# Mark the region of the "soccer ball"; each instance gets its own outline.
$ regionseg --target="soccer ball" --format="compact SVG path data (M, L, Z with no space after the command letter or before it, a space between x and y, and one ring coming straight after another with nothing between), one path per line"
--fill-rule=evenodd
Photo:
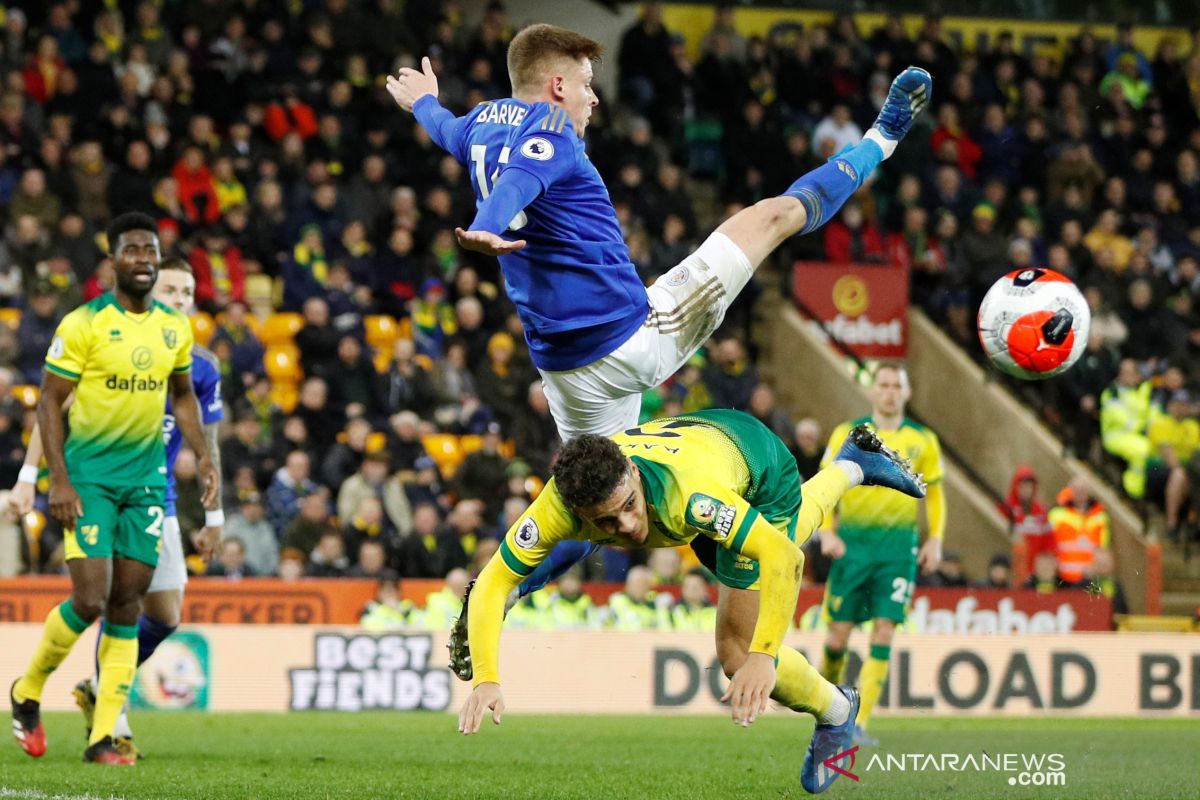
M1032 380L1046 379L1066 371L1079 359L1085 349L1090 325L1090 310L1083 295L1071 280L1056 271L1039 268L1029 268L1011 272L998 280L985 295L978 313L977 328L983 349L993 364L1002 371L1015 377Z

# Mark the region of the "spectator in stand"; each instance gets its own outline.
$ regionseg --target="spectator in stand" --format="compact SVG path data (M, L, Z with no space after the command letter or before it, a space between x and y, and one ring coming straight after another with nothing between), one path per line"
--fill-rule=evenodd
M251 574L258 575L269 575L273 573L277 565L279 557L279 544L274 531L266 519L261 496L257 492L253 492L241 500L237 510L230 514L225 524L224 535L226 540L235 538L242 542L245 563Z
M703 569L697 568L683 576L680 601L671 606L670 613L671 628L678 631L714 631L716 626L716 609L712 602L708 579Z
M21 349L17 365L26 384L41 385L43 364L59 322L65 312L58 307L58 295L49 281L41 280L31 285L28 307L22 315L17 332L17 336Z
M380 521L393 532L401 537L407 536L413 528L412 511L405 493L405 488L398 475L389 476L388 469L390 457L386 451L371 451L366 454L358 471L341 483L338 491L336 509L340 519L347 520L357 513L363 500L368 497L374 497L381 502L384 516ZM355 552L352 546L349 552Z
M355 336L345 335L338 340L331 381L333 389L331 403L350 417L362 416L373 420L382 419L383 411L380 388L382 381L369 358L363 351L363 346Z
M598 610L589 594L583 592L583 585L578 568L572 568L559 579L556 590L550 593L547 614L554 630L581 630L593 627Z
M985 578L974 583L975 588L1002 590L1008 591L1012 588L1013 577L1010 557L1003 553L997 553L990 560ZM1031 576L1033 572L1032 566L1030 572Z
M327 578L337 578L346 577L350 568L350 561L345 552L345 544L340 534L335 530L330 530L322 534L312 551L305 572L306 577Z
M383 542L372 539L362 540L356 550L357 559L347 572L345 577L354 578L367 578L378 579L386 577L395 577L395 572L387 566L387 556L385 547Z
M527 393L527 407L517 415L512 431L515 450L530 466L533 472L543 478L548 477L551 459L558 446L558 437L557 428L550 413L548 402L540 380L535 380L529 386Z
M334 534L341 538L329 515L329 503L327 491L322 486L301 500L299 513L289 522L284 532L281 542L282 549L294 548L305 554L307 560L312 558L311 553L325 535Z
M470 577L466 570L461 568L454 568L445 573L445 585L441 590L427 595L424 606L423 623L426 630L447 630L452 627L462 611L462 603Z
M874 263L881 262L886 258L882 238L879 230L872 221L866 218L861 203L852 201L845 205L837 218L824 227L825 257L827 261L838 263Z
M326 454L322 464L320 477L323 484L332 491L338 491L345 481L361 469L367 454L368 440L372 433L371 423L364 418L359 417L348 420L344 432L344 439L333 446ZM338 514L343 517L343 510L339 503ZM386 465L386 455L382 458Z
M228 343L230 350L229 368L231 373L239 379L244 381L246 376L257 376L264 373L263 358L265 351L248 318L246 305L239 301L233 301L227 305L218 319L215 331L209 346L215 347L222 342Z
M1092 563L1087 572L1087 590L1106 597L1112 602L1112 611L1114 615L1123 615L1131 613L1121 584L1115 576L1115 561L1111 550L1105 546L1095 551Z
M1061 589L1078 589L1083 588L1083 584L1067 582L1059 573L1057 559L1053 553L1043 552L1035 559L1033 572L1026 581L1024 585L1024 589L1031 589L1044 594L1052 593Z
M319 297L311 297L303 303L304 325L296 335L294 341L300 352L301 368L306 376L329 377L337 375L337 351L340 337L336 329L330 324L329 307L325 300Z
M834 105L829 114L818 123L812 134L812 145L815 154L822 159L830 158L845 148L856 144L862 139L863 131L853 120L848 105L839 103Z
M966 588L969 584L964 571L960 555L953 551L947 551L943 556L938 568L932 574L919 576L917 585L923 585L946 588Z
M1166 402L1167 415L1159 415L1149 426L1148 435L1151 451L1147 464L1145 499L1162 506L1165 512L1166 537L1172 541L1180 541L1180 525L1186 518L1186 506L1191 496L1191 480L1188 466L1200 446L1200 422L1194 417L1192 399L1188 391L1180 389L1173 392Z
M778 405L774 391L765 384L760 384L752 391L747 412L764 424L792 450L795 444L793 440L793 423L785 410Z
M613 594L608 600L609 626L617 631L638 631L670 627L669 608L670 595L663 595L667 602L659 606L657 593L653 591L653 574L650 569L644 566L633 566L628 570L623 591Z
M492 335L488 340L486 361L476 370L476 384L480 399L491 408L497 420L504 428L510 430L520 412L522 390L528 385L528 376L524 371L514 367L512 362L516 346L514 340L508 333L500 332Z
M467 455L453 479L459 497L465 499L478 499L485 505L484 516L494 518L499 514L504 500L504 491L507 481L505 472L510 460L500 451L503 444L500 424L492 422L488 427L481 448Z
M205 574L209 576L223 577L230 580L239 580L245 577L254 577L256 573L252 566L247 563L244 543L239 538L232 536L226 536L221 542L218 557L208 565Z
M285 465L275 473L268 488L266 498L267 503L266 518L275 530L276 536L282 538L286 526L299 513L302 499L317 493L318 487L310 478L311 463L308 454L298 449L287 454Z
M1154 408L1151 401L1152 383L1143 379L1137 362L1131 358L1123 358L1120 363L1116 380L1101 393L1099 414L1102 445L1105 451L1123 460L1126 466L1121 481L1127 495L1136 499L1144 495L1146 478L1145 471L1151 448L1147 432L1154 415Z
M1048 514L1054 532L1059 573L1063 580L1071 584L1081 584L1085 579L1097 549L1109 547L1111 534L1108 515L1102 504L1092 496L1087 480L1080 476L1072 479L1056 498L1057 504Z
M718 343L712 355L710 364L704 375L704 383L712 397L712 406L719 408L732 408L742 410L748 407L753 390L759 383L757 370L749 361L745 348L739 339L732 337Z
M458 526L442 525L437 506L430 503L424 503L413 508L413 533L402 541L400 559L405 577L434 578L457 567L464 567L470 562L458 530ZM451 515L468 513L457 509Z
M366 631L388 631L402 629L410 626L414 617L421 615L412 602L401 598L400 583L397 578L389 576L380 579L374 599L368 602L360 615L359 624Z
M396 339L393 349L393 357L387 372L383 377L384 385L383 405L386 412L392 414L409 409L418 414L427 413L432 409L434 392L429 371L416 357L416 346L411 338Z
M1014 471L1008 495L999 507L1001 513L1009 523L1013 541L1023 541L1027 559L1026 573L1032 573L1035 559L1042 552L1056 552L1056 543L1054 533L1048 517L1048 510L1038 494L1039 485L1036 473L1032 467L1023 464Z
M224 309L233 301L244 302L245 270L240 249L232 244L221 226L214 226L205 229L200 238L200 243L193 247L189 258L196 280L195 300L197 305L204 310L215 313Z

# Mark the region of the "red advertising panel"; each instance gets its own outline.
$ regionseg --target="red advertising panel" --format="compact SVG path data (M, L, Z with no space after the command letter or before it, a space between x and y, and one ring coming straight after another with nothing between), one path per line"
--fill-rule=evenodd
M800 261L794 265L793 296L801 312L815 320L826 335L861 359L895 359L905 357L907 341L908 270L902 266L855 264L836 264Z

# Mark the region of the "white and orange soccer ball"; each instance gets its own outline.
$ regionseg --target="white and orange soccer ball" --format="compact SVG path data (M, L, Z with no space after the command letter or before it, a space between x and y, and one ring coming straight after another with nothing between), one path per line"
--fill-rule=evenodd
M983 349L993 364L1003 372L1022 379L1041 380L1060 374L1070 368L1081 356L1086 346L1091 318L1087 302L1077 287L1069 278L1053 270L1038 268L1029 268L1011 272L998 280L985 295L978 313L977 328Z

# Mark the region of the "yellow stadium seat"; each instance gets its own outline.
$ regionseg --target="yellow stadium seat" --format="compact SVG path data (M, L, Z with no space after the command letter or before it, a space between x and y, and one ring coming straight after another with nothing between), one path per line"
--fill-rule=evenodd
M0 323L7 324L14 332L19 326L22 315L21 309L15 308L0 308Z
M474 435L468 434L460 437L460 449L464 457L483 448L483 437L479 435Z
M376 349L390 352L395 341L398 337L398 326L396 320L388 315L369 315L364 318L367 344Z
M414 363L418 364L428 371L432 371L434 367L433 359L429 356L424 354L416 354L413 359Z
M268 377L272 384L279 383L297 385L304 378L299 359L299 352L293 345L269 347L264 356L264 366Z
M397 320L397 334L396 338L413 339L413 326L411 318L407 317L403 317Z
M292 312L277 312L268 316L263 326L260 336L265 346L269 348L282 345L290 345L304 324L303 318L300 314Z
M379 374L384 374L389 370L391 362L391 353L387 350L380 349L375 352L372 358L372 362L375 369Z
M369 453L381 452L385 450L387 446L387 435L379 431L375 431L368 435L366 446L366 452Z
M433 434L422 437L422 443L426 451L438 466L444 477L450 477L461 462L464 455L461 450L459 437L449 434Z
M215 331L215 323L211 315L203 311L197 311L192 314L190 320L194 338L195 344L206 348Z
M283 413L288 414L295 408L298 402L298 396L299 392L298 388L295 384L287 383L272 384L269 396L274 403Z
M12 396L16 398L27 409L32 409L36 407L40 396L40 390L38 386L34 385L16 385L11 389Z

